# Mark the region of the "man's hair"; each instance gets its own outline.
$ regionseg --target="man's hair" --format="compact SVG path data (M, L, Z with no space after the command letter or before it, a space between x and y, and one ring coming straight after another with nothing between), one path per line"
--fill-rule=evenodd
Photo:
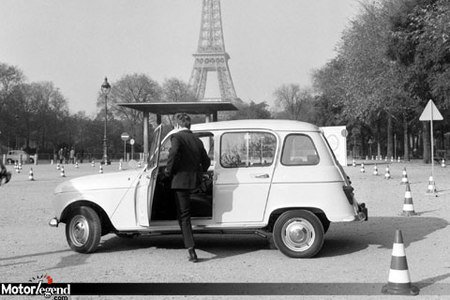
M189 129L190 129L191 125L191 119L189 115L185 113L178 113L180 114L176 114L174 118L176 123L177 124L181 127L185 127Z

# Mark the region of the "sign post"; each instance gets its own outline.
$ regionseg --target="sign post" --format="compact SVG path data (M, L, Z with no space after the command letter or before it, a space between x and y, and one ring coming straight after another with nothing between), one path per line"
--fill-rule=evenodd
M121 138L124 142L124 163L126 160L126 143L130 137L131 136L127 133L125 132L121 134Z
M423 121L430 121L430 128L431 150L431 164L432 166L431 173L432 178L434 174L434 147L433 126L433 122L434 120L438 121L443 120L443 117L437 108L432 100L431 101L430 99L418 120Z
M135 159L134 158L134 146L135 140L133 139L130 140L131 150L131 160Z

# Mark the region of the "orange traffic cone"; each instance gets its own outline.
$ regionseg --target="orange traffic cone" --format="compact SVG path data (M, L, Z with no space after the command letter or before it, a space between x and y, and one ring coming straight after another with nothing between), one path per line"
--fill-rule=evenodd
M402 177L401 184L407 184L409 182L408 179L406 169L405 167L402 172Z
M387 165L385 171L385 179L391 179L390 171L389 169L389 165Z
M30 168L29 175L29 179L30 181L34 181L34 175L33 170L34 169Z
M377 164L375 164L374 167L373 175L378 176L378 171Z
M401 231L397 229L395 235L395 240L393 246L392 254L391 263L388 280L388 283L382 287L382 294L401 295L417 295L420 291L418 287L412 285L410 280L410 276L408 268L406 256L404 248L403 239Z
M405 216L411 216L416 215L414 208L409 182L406 186L405 197L404 202L402 215Z
M434 176L430 176L429 179L428 187L427 192L428 193L435 193L437 192L435 184L433 177Z
M360 171L361 173L365 173L365 168L364 163L361 163L361 167Z

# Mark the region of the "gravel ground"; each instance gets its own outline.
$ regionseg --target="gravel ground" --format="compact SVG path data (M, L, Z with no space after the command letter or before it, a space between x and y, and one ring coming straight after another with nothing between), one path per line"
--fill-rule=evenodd
M357 167L344 167L353 183L357 200L365 203L369 209L369 221L361 223L333 223L328 231L322 251L313 259L291 259L281 254L270 241L255 235L220 235L204 234L195 236L201 263L194 264L187 262L181 235L159 236L149 236L128 240L109 235L102 238L102 243L97 252L92 254L79 254L70 250L65 240L64 227L52 228L48 226L48 221L53 215L51 204L54 189L59 182L83 175L98 173L98 164L95 169L88 164L81 164L78 169L71 165L65 167L66 177L62 178L54 165L44 164L35 166L25 165L20 174L14 173L11 183L0 186L0 246L0 282L25 282L41 274L50 274L56 282L145 282L162 283L166 282L183 283L269 283L292 284L293 294L308 291L310 295L301 297L309 299L360 299L362 294L366 300L383 298L380 292L382 286L387 283L395 230L402 230L410 274L412 282L421 289L419 297L430 299L450 299L450 179L450 168L435 167L434 172L438 197L426 193L431 167L420 162L394 163L390 164L391 180L384 179L385 162L378 162L380 176L372 175L374 161L366 161L366 173L360 173L359 160ZM401 216L406 188L400 183L404 166L408 173L416 216L410 217ZM242 299L242 296L204 296L199 299ZM117 171L118 165L105 166L105 172ZM34 171L35 181L29 181L28 174L31 166ZM129 297L102 297L102 299L124 299ZM276 295L264 299L280 299ZM181 299L169 296L163 299ZM293 295L285 298L300 299ZM285 288L290 286L281 285L277 288ZM81 297L86 300L95 297Z

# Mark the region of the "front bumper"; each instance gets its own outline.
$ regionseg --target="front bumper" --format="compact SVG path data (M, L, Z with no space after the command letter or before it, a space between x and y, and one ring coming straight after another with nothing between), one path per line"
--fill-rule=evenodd
M55 217L49 220L49 226L54 227L58 227L59 223L60 223L58 219Z

